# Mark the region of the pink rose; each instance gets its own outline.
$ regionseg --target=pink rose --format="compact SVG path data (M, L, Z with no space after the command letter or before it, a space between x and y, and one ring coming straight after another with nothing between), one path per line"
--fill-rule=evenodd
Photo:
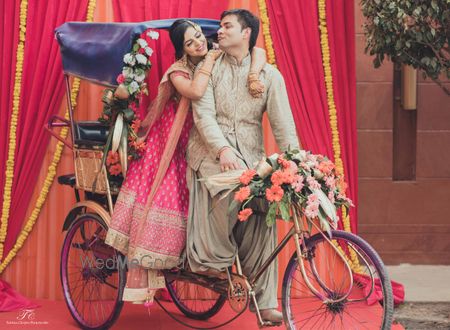
M119 74L116 80L119 84L122 84L125 80L125 78L123 74Z

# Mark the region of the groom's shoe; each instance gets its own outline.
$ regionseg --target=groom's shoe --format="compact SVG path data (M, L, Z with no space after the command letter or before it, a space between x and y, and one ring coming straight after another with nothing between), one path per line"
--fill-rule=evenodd
M283 316L281 312L273 308L274 309L265 309L260 311L261 317L264 323L270 323L266 325L278 326L282 324L283 320Z

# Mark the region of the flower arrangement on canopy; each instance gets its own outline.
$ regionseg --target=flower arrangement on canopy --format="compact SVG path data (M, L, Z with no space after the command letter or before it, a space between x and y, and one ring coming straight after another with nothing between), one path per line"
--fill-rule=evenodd
M98 119L112 128L105 146L104 161L110 174L113 175L125 174L127 170L127 164L128 160L140 158L142 152L145 148L145 141L138 141L137 133L140 126L140 121L136 115L136 111L139 105L139 101L142 94L148 95L147 85L145 81L148 72L152 66L150 59L153 53L153 49L149 45L151 41L159 38L159 32L151 30L146 30L139 37L134 44L132 49L129 53L125 54L123 59L124 65L122 72L117 78L118 87L113 89L105 89L102 100L104 104L103 108L102 117Z

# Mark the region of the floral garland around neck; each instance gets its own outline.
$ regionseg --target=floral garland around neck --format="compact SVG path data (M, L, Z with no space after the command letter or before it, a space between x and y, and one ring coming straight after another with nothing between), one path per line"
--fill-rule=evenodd
M117 78L118 87L113 89L105 89L102 100L104 104L103 109L102 116L99 121L110 127L108 138L104 150L104 155L102 161L107 167L109 174L116 176L121 174L125 175L127 168L127 164L129 160L140 158L146 146L144 141L138 141L137 136L137 132L140 126L140 121L137 117L136 112L139 106L139 101L142 94L148 95L147 85L145 81L152 64L150 60L154 50L148 46L150 42L159 38L159 33L152 30L145 30L135 42L131 51L123 56L124 65L122 72Z

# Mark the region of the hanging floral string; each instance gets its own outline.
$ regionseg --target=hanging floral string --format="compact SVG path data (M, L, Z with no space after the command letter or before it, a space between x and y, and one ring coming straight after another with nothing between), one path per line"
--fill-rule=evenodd
M270 30L270 21L267 12L266 0L258 0L258 6L260 14L260 17L262 25L262 30L265 42L265 47L267 52L268 62L269 63L274 66L277 67L276 62L275 52L273 47L273 43Z
M44 183L32 212L24 227L21 231L14 246L0 265L0 275L8 265L14 258L22 247L38 218L42 207L46 200L48 193L56 175L56 170L62 155L64 145L62 142L58 142L56 148L53 158L48 170ZM72 85L71 94L70 96L73 107L75 108L80 86L80 78L74 78ZM90 0L88 5L86 22L92 22L96 5L96 0ZM60 136L63 139L67 138L68 128L64 127L61 131ZM69 119L68 111L66 111L65 118Z
M326 0L318 0L319 25L320 33L322 55L322 59L324 70L327 98L330 120L330 124L332 136L332 142L335 164L338 171L345 177L343 162L341 156L341 151L337 117L337 112L334 97L333 83L330 59L330 54L326 14ZM350 217L346 209L342 207L342 217L344 230L351 233ZM359 266L358 257L353 249L349 249L350 255L354 268Z
M17 125L19 113L22 82L25 40L28 3L28 0L22 0L20 6L19 39L17 50L16 65L15 77L13 95L13 106L12 110L9 134L8 157L6 164L5 179L5 183L3 197L3 202L1 218L0 235L0 262L3 257L4 245L8 228L8 223L10 212L12 187L14 174L15 157L17 133Z

